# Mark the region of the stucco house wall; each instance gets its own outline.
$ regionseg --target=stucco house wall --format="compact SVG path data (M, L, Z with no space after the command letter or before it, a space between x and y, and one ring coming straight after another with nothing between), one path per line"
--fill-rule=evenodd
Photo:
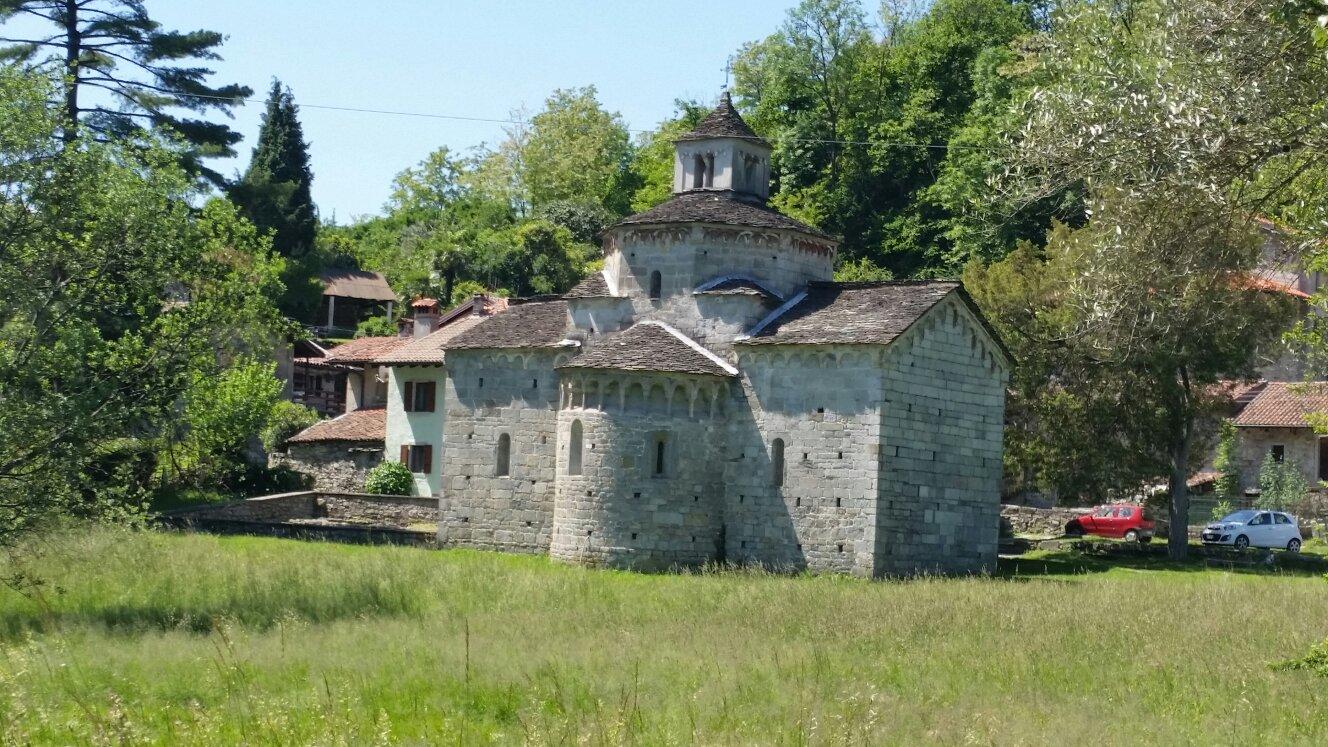
M389 459L398 461L402 445L430 445L433 449L431 470L427 473L414 473L414 494L420 496L438 495L442 489L443 435L444 431L446 372L442 366L400 366L389 368L387 389L390 394L387 399L385 451ZM406 382L431 382L435 384L435 412L407 412L403 404Z

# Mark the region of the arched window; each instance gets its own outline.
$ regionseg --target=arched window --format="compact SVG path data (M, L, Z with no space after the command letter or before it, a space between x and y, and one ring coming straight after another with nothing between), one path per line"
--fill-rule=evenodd
M661 298L662 294L662 277L660 271L653 271L650 276L649 289L649 298L652 300L657 300Z
M772 444L771 452L772 472L772 483L776 486L781 486L784 484L785 470L785 444L783 439L775 439Z
M713 187L714 165L714 154L707 154L705 158L705 174L704 185L707 189Z
M511 441L509 434L504 433L499 436L496 452L496 475L501 476L506 476L510 474L510 463Z
M568 462L568 475L578 475L582 474L583 432L583 427L580 420L574 420L570 429L569 455Z
M692 188L702 188L710 185L707 176L707 162L704 156L698 154L694 156L693 169L693 179Z

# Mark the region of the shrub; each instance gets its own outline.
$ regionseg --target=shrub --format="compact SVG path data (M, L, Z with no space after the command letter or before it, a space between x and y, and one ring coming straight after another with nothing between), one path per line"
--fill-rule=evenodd
M1257 508L1269 510L1279 510L1303 500L1308 490L1308 484L1299 465L1289 459L1277 462L1270 453L1261 466L1259 475L1260 495L1257 501Z
M395 323L382 316L376 315L362 321L358 324L354 333L354 338L394 336L397 334L397 328Z
M320 416L312 408L284 400L276 402L268 416L267 422L261 433L261 438L264 448L269 452L285 451L287 439L318 422Z
M411 495L413 484L413 478L408 468L399 462L391 461L385 461L371 469L366 477L365 486L365 491L369 493L387 495Z

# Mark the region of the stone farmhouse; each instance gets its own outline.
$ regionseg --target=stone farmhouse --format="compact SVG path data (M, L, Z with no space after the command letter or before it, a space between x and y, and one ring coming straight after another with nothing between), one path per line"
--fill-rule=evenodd
M605 229L603 268L564 296L475 302L446 316L417 308L414 334L373 359L386 373L386 408L383 412L385 453L410 467L418 494L440 497L439 540L444 545L547 554L568 561L647 569L723 561L871 576L925 571L968 572L994 567L997 544L1005 389L1012 361L959 283L944 281L833 283L836 239L767 207L771 147L748 127L726 97L695 129L677 141L673 198ZM296 437L294 443L363 444L376 418L351 412Z

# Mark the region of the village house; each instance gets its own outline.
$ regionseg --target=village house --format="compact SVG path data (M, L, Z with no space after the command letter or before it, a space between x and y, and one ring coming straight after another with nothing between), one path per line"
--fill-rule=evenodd
M474 304L442 325L421 324L411 340L374 359L387 369L384 452L410 467L418 494L440 496L439 539L442 545L542 553L567 561L637 568L660 568L723 561L871 576L929 571L971 572L994 568L996 559L1005 391L1012 360L959 283L947 281L834 283L836 239L767 207L771 147L748 127L725 96L716 109L676 143L673 198L604 230L604 268L564 295Z

